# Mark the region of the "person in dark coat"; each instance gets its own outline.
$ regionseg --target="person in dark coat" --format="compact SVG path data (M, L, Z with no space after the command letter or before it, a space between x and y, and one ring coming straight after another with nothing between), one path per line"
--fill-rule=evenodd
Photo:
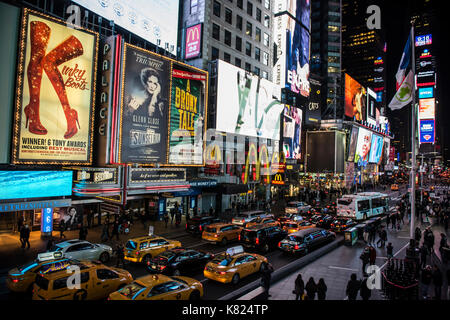
M116 251L117 258L116 267L119 267L120 263L123 267L125 267L124 252L124 248L123 244L118 244L115 251Z
M422 295L423 299L428 299L428 293L429 287L432 281L433 277L431 266L427 265L423 270L422 268L421 281Z
M115 234L116 235L116 239L119 240L119 223L116 218L113 224L112 229L111 238L113 238Z
M66 238L65 234L64 236L64 232L66 229L66 224L64 220L62 219L61 219L59 224L60 238Z
M361 261L362 259L363 266L362 264L362 269L363 275L366 275L366 267L368 263L369 265L370 259L370 252L369 247L366 247L360 256Z
M350 301L354 301L357 299L357 295L360 288L360 282L361 281L357 280L357 275L353 273L351 276L351 278L347 284L346 293Z
M101 241L104 242L108 241L110 237L109 232L109 227L108 222L105 221L103 225L101 237Z
M314 281L313 277L310 277L305 287L307 298L309 300L313 300L315 299L315 295L318 289L317 286Z
M323 278L320 278L318 283L317 286L318 300L324 300L326 299L326 295L327 287L325 283Z
M165 228L166 228L168 227L169 215L167 211L167 209L164 213L163 219L164 219L165 224Z
M23 226L24 221L23 216L19 216L17 223L18 228L17 231L20 232Z
M297 294L296 295L295 300L301 300L304 293L304 282L300 273L299 273L295 281L295 288L293 293Z
M82 240L86 240L86 239L88 232L87 228L85 227L81 227L79 231L79 239Z
M269 293L271 281L271 274L274 270L272 265L269 263L266 268L262 271L261 282L261 284L265 291L265 294L267 298L270 297Z
M362 299L362 300L366 301L370 299L371 295L371 290L368 288L367 283L368 278L366 277L362 280L360 288L360 295Z
M369 246L369 261L370 265L374 265L376 261L376 255L377 257L376 250L373 246Z
M427 247L424 245L422 245L420 249L420 258L421 268L425 268L427 261L427 257L429 252L428 251Z
M392 259L393 257L393 247L391 242L389 242L386 248L387 257L388 259Z
M417 243L418 244L419 244L421 239L422 235L421 229L418 227L416 227L415 232L415 239Z
M443 277L442 273L438 267L439 266L435 265L434 268L432 275L432 277L435 293L435 299L437 300L441 300L441 294L443 282Z
M53 247L55 243L55 241L53 237L50 237L50 238L47 243L46 248L46 252L49 252Z
M20 235L22 246L22 248L25 248L26 245L28 250L30 247L29 239L30 235L30 230L28 224L21 228Z

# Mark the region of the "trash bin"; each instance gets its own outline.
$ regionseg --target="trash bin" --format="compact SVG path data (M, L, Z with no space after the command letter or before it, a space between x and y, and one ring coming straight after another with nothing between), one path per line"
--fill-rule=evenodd
M357 242L358 238L358 229L355 227L351 227L353 228L346 229L344 232L344 241L345 245L350 246L352 246Z

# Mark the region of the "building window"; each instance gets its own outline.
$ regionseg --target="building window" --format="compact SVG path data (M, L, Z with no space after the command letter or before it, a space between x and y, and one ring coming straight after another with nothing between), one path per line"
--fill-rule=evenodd
M221 13L221 4L219 2L215 1L214 2L213 7L213 11L214 15L217 15L215 16L220 17Z
M212 55L211 60L213 61L219 59L219 49L218 49L214 47L212 47Z
M190 3L190 14L194 14L197 13L198 9L198 0L191 0Z
M237 58L235 58L235 66L239 67L240 69L241 67L241 63L242 65L241 59Z
M269 65L269 54L267 52L263 52L263 64L267 66Z
M251 57L252 47L251 43L247 42L246 43L246 55L250 57Z
M255 61L256 59L259 63L260 59L260 52L261 52L259 48L257 47L255 47Z
M247 1L247 14L251 16L253 15L253 4L251 2Z
M261 22L262 16L262 11L258 8L256 8L256 20L259 22Z
M259 76L260 76L260 68L259 68L255 66L254 73Z
M270 9L270 0L264 0L264 6L266 9Z
M266 71L262 71L262 78L264 78L268 80L268 72Z
M245 70L249 72L251 72L251 64L249 63L245 63Z
M242 38L241 38L237 36L236 37L236 50L241 51L242 51Z
M237 7L241 9L243 9L243 0L237 0Z
M241 16L237 15L236 16L236 25L237 29L242 30L243 24L243 20Z
M213 30L212 34L213 38L220 41L220 26L214 23L213 24Z
M251 37L252 37L252 24L249 22L247 22L246 25L246 34Z
M261 29L260 29L257 27L255 27L255 40L259 42L261 42Z
M231 32L227 30L225 30L225 39L224 41L226 45L231 46Z
M225 52L224 53L224 61L228 62L229 64L231 61L231 55Z
M265 33L264 34L263 42L265 46L269 47L269 41L270 43L269 38L269 34Z
M225 8L225 21L230 24L232 24L232 10L231 10L227 8Z
M265 27L270 28L270 16L266 14L265 13L264 21L264 25Z

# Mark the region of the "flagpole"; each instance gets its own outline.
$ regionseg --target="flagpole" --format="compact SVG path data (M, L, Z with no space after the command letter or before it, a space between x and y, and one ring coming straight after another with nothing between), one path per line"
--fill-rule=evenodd
M414 42L415 44L414 31L414 19L411 22L412 27L411 29L411 33L412 61L413 83L412 98L411 113L412 121L411 144L412 148L411 167L411 175L410 180L411 186L410 199L411 207L410 230L410 238L414 240L415 216L415 177L416 155L416 145L415 141L416 135L415 133L416 129L416 98L415 93L416 89L415 72L415 49Z

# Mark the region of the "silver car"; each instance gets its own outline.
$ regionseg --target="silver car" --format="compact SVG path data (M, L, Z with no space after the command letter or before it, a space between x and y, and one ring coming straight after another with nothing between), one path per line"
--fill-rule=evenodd
M258 218L273 217L273 215L265 213L264 211L251 211L249 212L243 212L239 214L232 219L232 224L238 225L241 226L245 226L246 224L255 220Z
M94 244L84 240L70 240L55 244L53 248L49 251L57 251L61 252L67 258L79 260L86 260L90 261L95 260L99 260L103 263L108 262L113 253L113 250L110 246L102 244Z
M311 206L306 203L302 202L293 201L288 203L285 209L285 213L290 214L300 214L307 213L310 209L311 211Z

